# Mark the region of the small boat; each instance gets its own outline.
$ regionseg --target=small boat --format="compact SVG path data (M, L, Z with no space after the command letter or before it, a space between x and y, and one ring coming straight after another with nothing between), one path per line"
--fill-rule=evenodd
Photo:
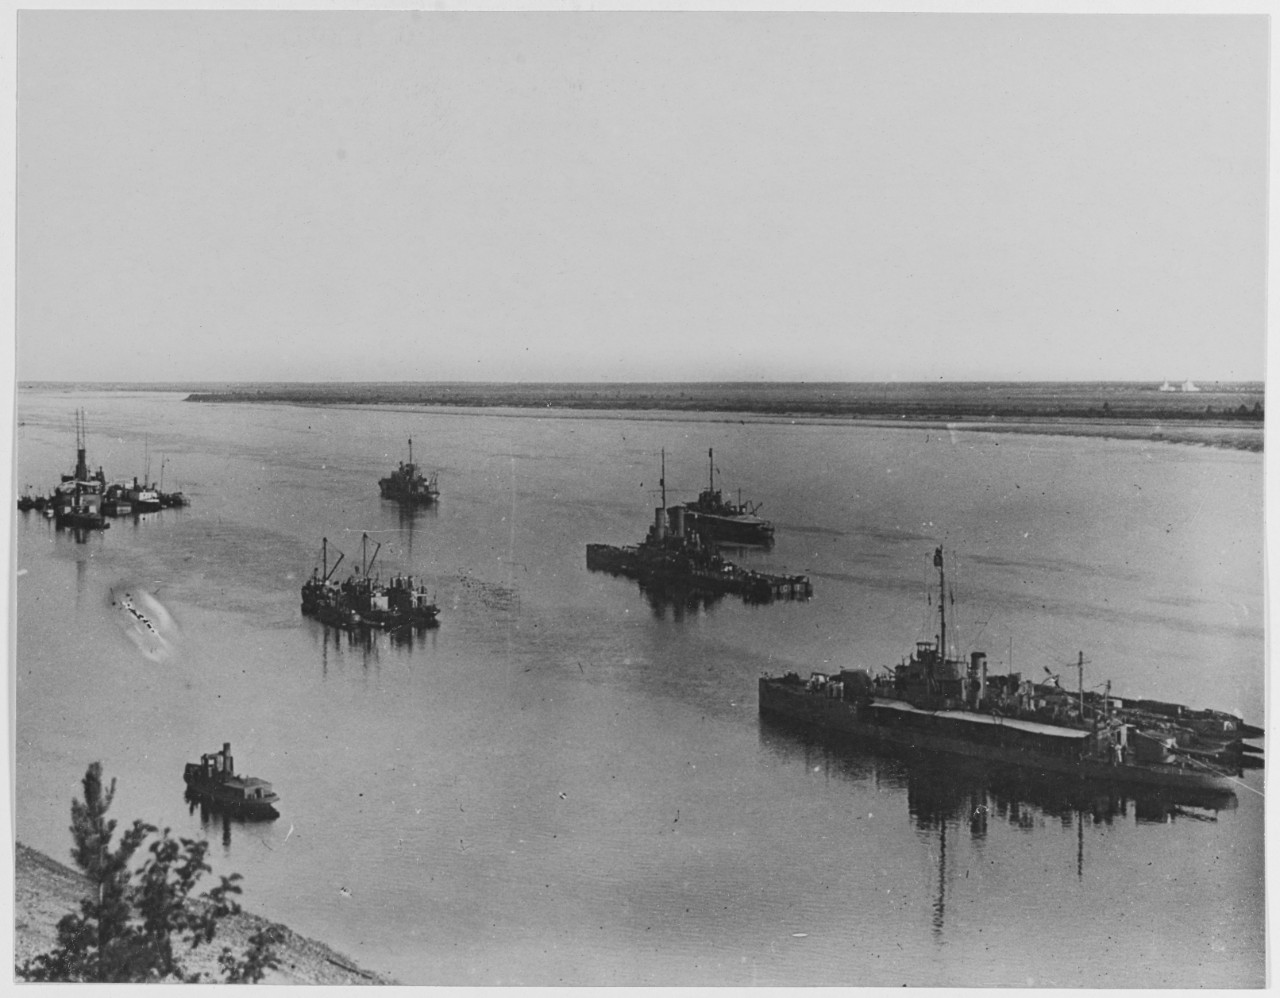
M125 493L134 513L142 513L159 511L162 507L159 491L154 484L144 481L140 483L136 477L130 485L126 486Z
M435 503L439 497L437 474L433 472L430 478L425 477L413 462L411 437L408 442L409 446L409 461L400 463L397 469L378 481L382 498L394 500L406 505L429 505Z
M181 508L189 505L189 501L182 491L164 492L164 469L168 459L162 457L160 479L157 489L157 496L162 508Z
M258 778L235 774L229 743L225 743L221 751L202 755L199 763L186 763L184 777L189 793L212 804L247 816L273 818L279 816L274 806L279 797L270 783Z

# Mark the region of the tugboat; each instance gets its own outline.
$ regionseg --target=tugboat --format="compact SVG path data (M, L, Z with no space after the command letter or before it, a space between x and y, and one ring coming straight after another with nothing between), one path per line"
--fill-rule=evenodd
M86 458L86 433L84 411L80 410L76 414L77 461L73 474L61 476L61 481L50 498L49 504L57 527L77 529L104 529L109 526L101 510L101 501L105 486L105 477L100 467L93 475L89 471Z
M429 479L423 476L413 461L412 450L412 442L411 437L408 441L409 447L409 461L400 463L397 469L387 476L379 480L381 498L394 500L406 505L429 505L435 503L439 497L437 473L433 472Z
M214 805L249 817L274 818L279 816L274 806L279 797L270 783L262 779L235 774L229 743L224 743L222 751L202 755L199 763L187 763L183 772L189 795L205 800Z
M747 544L772 545L774 533L774 525L758 515L759 504L734 503L723 498L721 491L715 488L715 474L713 450L709 448L709 486L701 492L696 500L684 504L685 525L708 540Z
M368 534L362 536L362 567L340 585L331 579L343 557L342 552L331 568L327 562L327 537L322 542L322 565L302 587L302 613L334 627L391 630L406 627L422 629L438 626L439 609L423 586L410 575L395 574L386 585L370 574L382 545L376 541L372 559L368 555Z
M973 652L967 661L947 656L946 600L937 599L941 625L937 641L918 641L910 659L876 676L863 669L849 668L834 674L814 673L805 681L796 672L759 678L760 715L790 722L807 733L863 740L883 745L968 756L1078 780L1165 788L1232 792L1243 769L1261 767L1260 749L1244 744L1243 738L1261 736L1261 729L1218 711L1192 711L1180 705L1112 698L1109 681L1102 696L1084 689L1082 652L1078 658L1079 690L1070 694L1056 682L1036 683L1017 673L989 676L985 653ZM943 548L936 548L933 563L939 572L939 593L946 592Z
M586 551L586 568L637 579L643 587L653 589L674 588L741 595L747 602L766 603L776 599L806 599L812 595L812 587L807 575L773 575L744 568L723 558L695 532L688 529L685 506L666 507L665 452L661 479L662 503L655 511L654 521L645 539L636 545L622 546L588 543Z
M146 482L144 475L144 480L141 484L135 476L131 485L126 486L125 494L133 512L137 513L154 512L159 511L162 507L159 493L154 484Z

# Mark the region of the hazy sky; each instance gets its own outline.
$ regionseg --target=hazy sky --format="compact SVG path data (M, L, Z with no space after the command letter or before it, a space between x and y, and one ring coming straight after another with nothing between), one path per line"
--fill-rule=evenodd
M1262 379L1265 345L1268 25L1262 16L545 13L21 12L18 23L17 374L20 380L587 380Z

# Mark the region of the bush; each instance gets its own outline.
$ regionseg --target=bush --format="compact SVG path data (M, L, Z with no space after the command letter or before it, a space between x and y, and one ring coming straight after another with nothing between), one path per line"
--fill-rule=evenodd
M171 837L169 829L161 831L137 819L112 849L117 821L105 819L115 792L115 780L104 789L100 762L89 765L82 782L84 801L72 799L72 859L93 885L92 894L81 901L79 912L69 913L58 922L58 947L16 966L17 977L31 981L86 982L200 982L201 974L186 971L181 955L213 941L219 921L241 910L232 896L240 894L239 874L221 877L219 885L193 898L192 894L202 876L212 870L206 861L207 841ZM224 946L218 961L227 983L257 983L276 962L269 929L252 936L248 952L239 958ZM131 861L147 840L158 833L140 870L131 868Z

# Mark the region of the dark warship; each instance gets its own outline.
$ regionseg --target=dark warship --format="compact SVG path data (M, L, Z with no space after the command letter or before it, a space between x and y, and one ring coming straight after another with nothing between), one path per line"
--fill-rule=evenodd
M721 491L715 487L715 472L713 450L709 448L709 483L707 488L701 491L697 499L683 505L686 528L696 532L705 540L742 544L771 546L774 536L774 524L758 515L759 505L740 501L736 503L724 498Z
M1016 673L989 675L985 653L973 652L967 660L947 655L946 600L937 599L941 626L936 640L918 642L908 660L876 675L855 667L832 673L812 673L807 680L794 673L759 678L760 715L789 723L806 734L832 736L909 749L965 755L996 764L1010 764L1059 778L1186 790L1233 791L1243 769L1262 766L1261 749L1245 742L1262 736L1263 730L1230 714L1157 701L1113 698L1108 681L1102 694L1084 689L1082 652L1078 657L1078 691L1062 689L1055 676L1041 684ZM933 554L941 593L946 589L942 547Z
M811 583L806 575L776 575L744 568L722 557L709 542L704 542L700 535L688 528L685 506L666 507L665 454L661 479L662 504L655 509L654 520L645 539L634 545L587 544L586 565L588 569L636 579L645 588L651 590L673 589L738 595L748 602L765 603L778 599L808 599L812 594Z
M431 505L438 501L440 495L438 486L437 473L433 472L429 478L423 475L413 461L411 437L408 441L409 451L409 461L400 463L397 469L378 481L382 498L396 501L404 505Z

